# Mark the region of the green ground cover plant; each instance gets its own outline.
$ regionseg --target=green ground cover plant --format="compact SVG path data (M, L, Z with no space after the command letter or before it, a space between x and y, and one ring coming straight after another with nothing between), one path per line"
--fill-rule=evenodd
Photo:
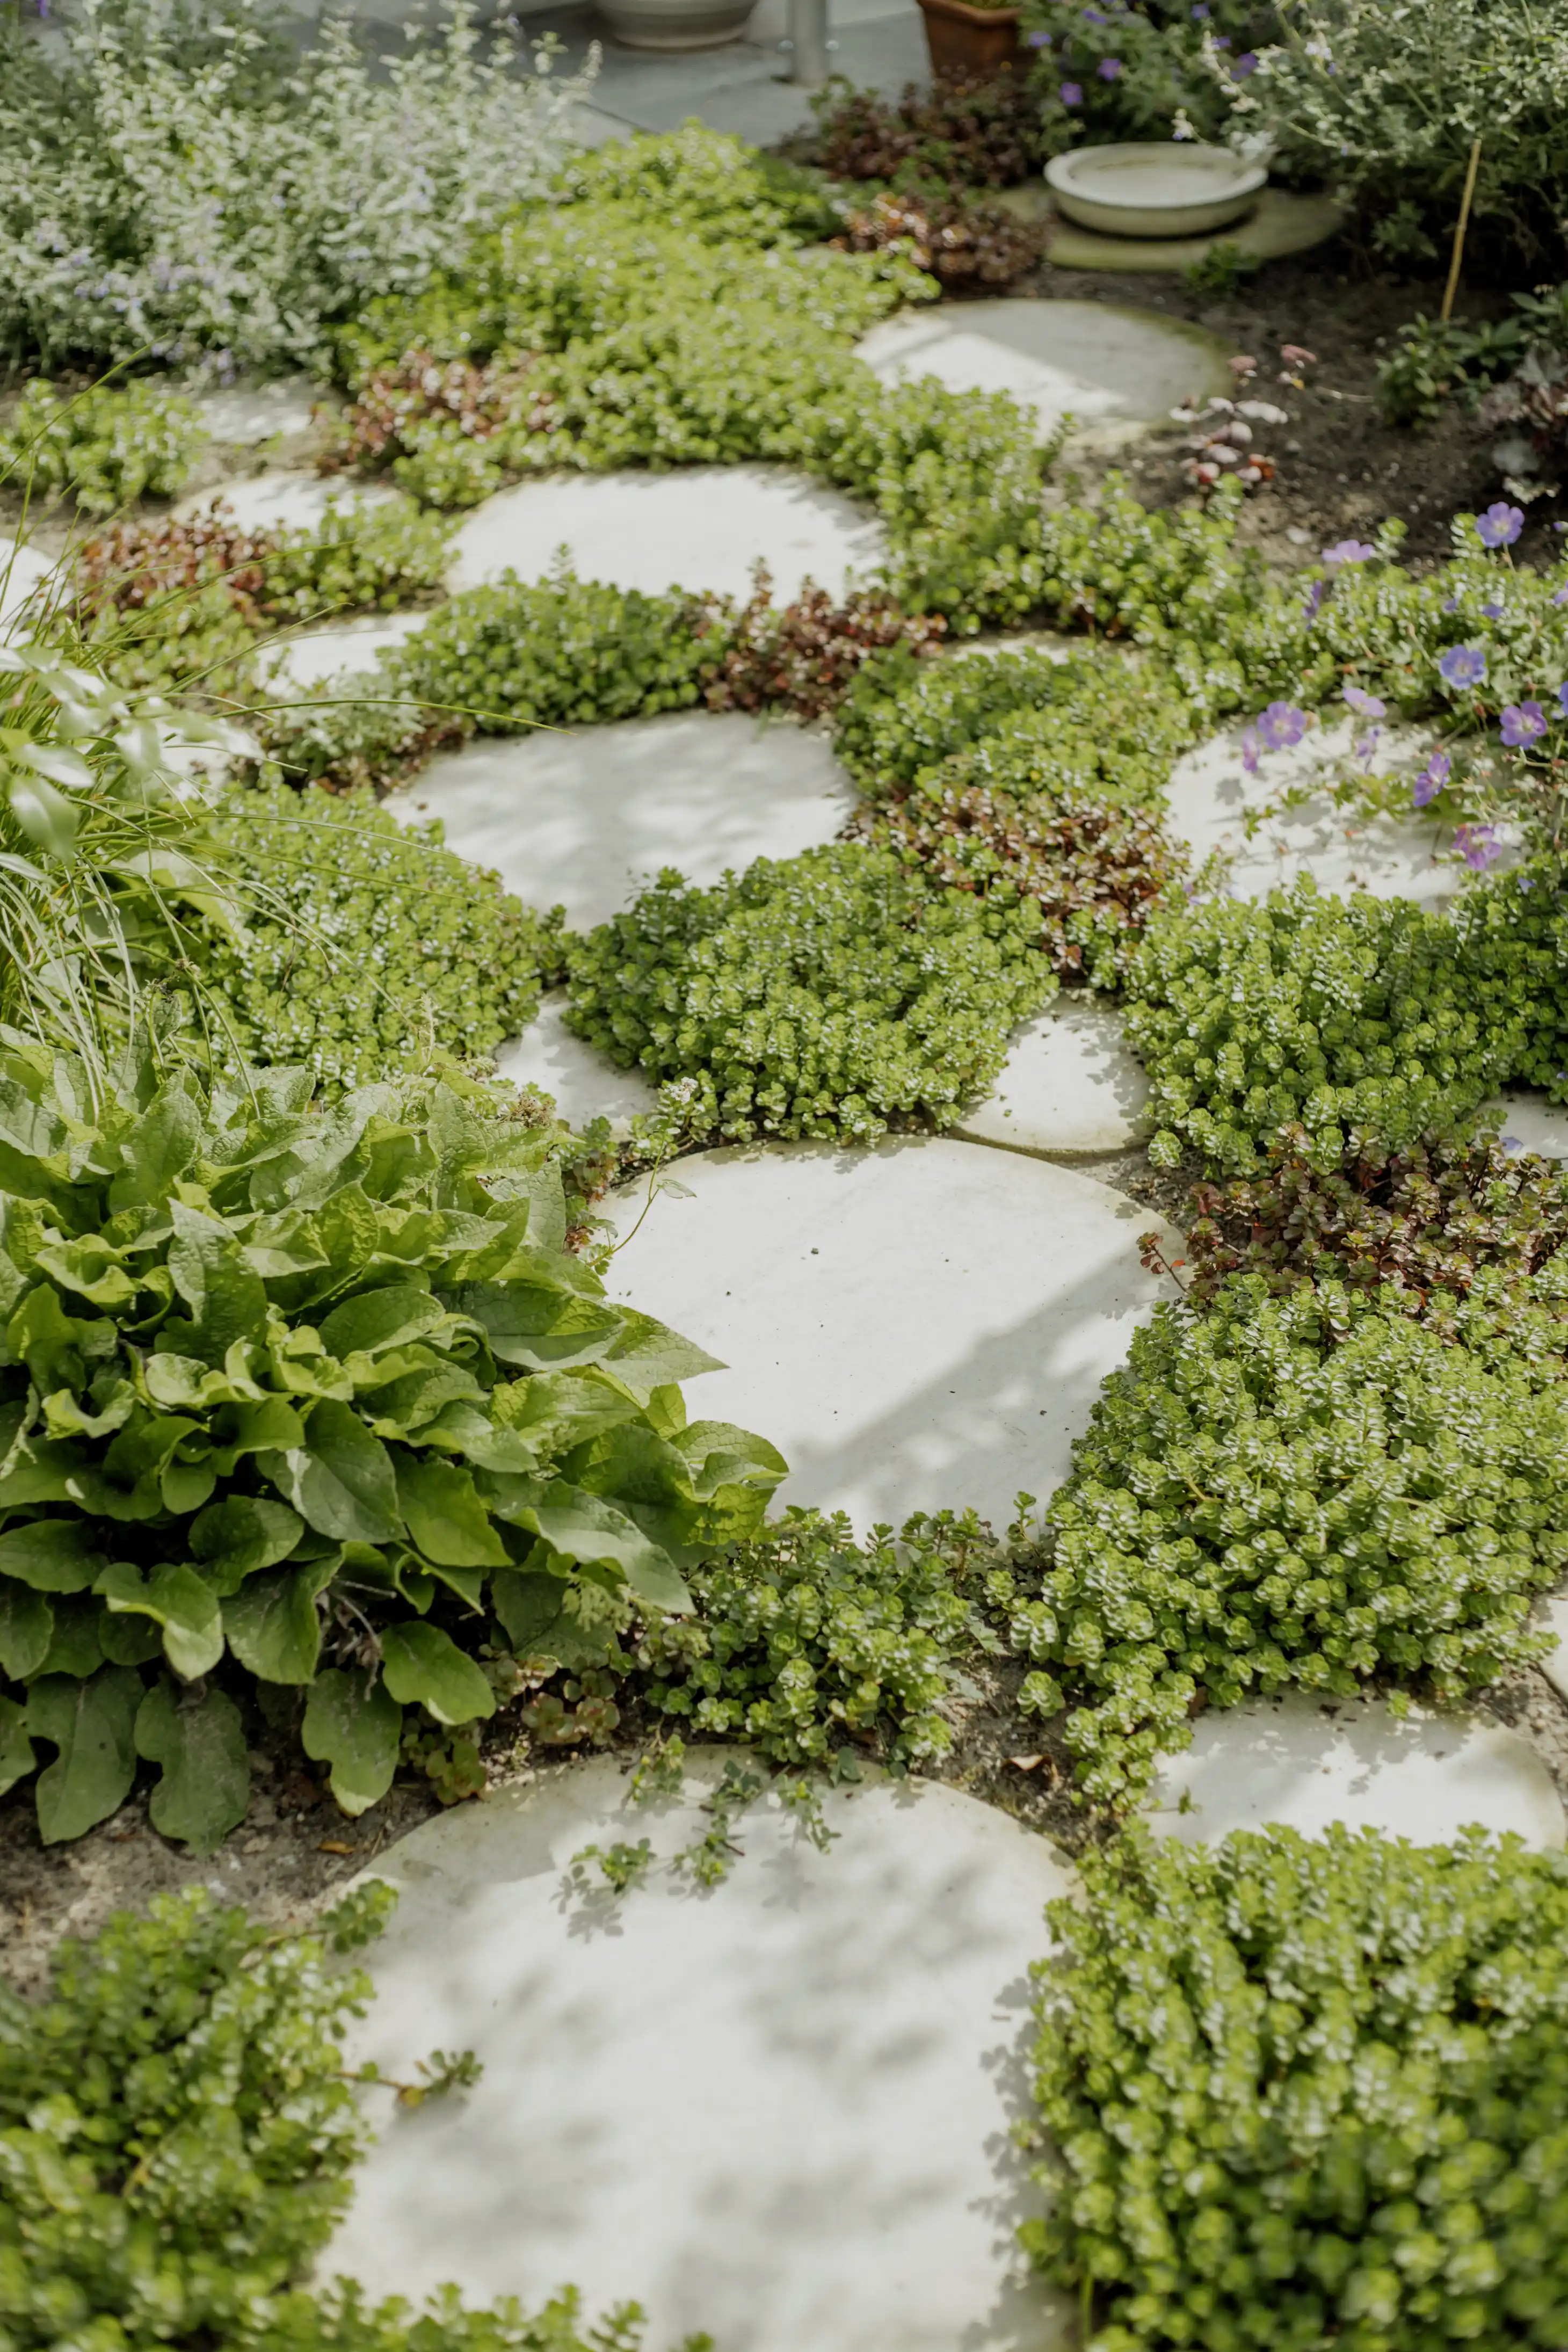
M345 1811L361 1812L391 1785L405 1728L466 1727L496 1710L487 1661L506 1659L541 1584L586 1622L625 1586L651 1609L689 1606L681 1569L754 1528L784 1465L769 1445L725 1424L687 1422L678 1382L711 1360L649 1318L609 1304L589 1265L567 1251L560 1135L437 1083L363 1087L330 1111L311 1111L310 1073L273 1071L206 1091L191 1072L132 1063L93 1114L77 1067L16 1045L4 1060L4 1470L0 1474L0 1748L7 1787L31 1776L45 1841L73 1838L119 1808L142 1759L163 1767L151 1808L154 1827L205 1850L245 1813L248 1709L296 1725Z
M0 476L14 475L21 488L44 498L69 491L88 512L107 513L149 495L169 498L183 487L209 436L193 402L139 383L99 384L71 396L37 379L26 385L8 425L0 434Z
M1044 2267L1083 2297L1087 2352L1143 2352L1200 2343L1210 2352L1310 2352L1330 2340L1345 2352L1420 2352L1453 2341L1542 2348L1560 2345L1568 2281L1568 2147L1563 2129L1568 1862L1465 1829L1447 1845L1423 1847L1336 1825L1313 1840L1279 1827L1194 1848L1135 1832L1086 1862L1088 1901L1051 1906L1059 1959L1040 1969L1035 2095L1063 2157L1049 2171L1055 2210L1025 2231Z
M1040 910L1036 901L1001 886L984 898L933 887L897 855L865 844L843 842L780 863L765 859L707 889L690 888L670 871L623 914L567 946L569 1026L621 1065L689 1083L689 1131L696 1141L812 1137L872 1142L890 1126L946 1127L1000 1069L1009 1032L1055 992L1055 972L1039 949Z
M202 1891L157 1898L143 1917L120 1913L89 1943L68 1937L56 1951L44 1997L30 2003L0 1987L0 2132L7 2193L0 2212L0 2322L15 2352L49 2352L68 2327L79 2342L135 2352L196 2341L221 2352L639 2352L642 2314L626 2305L589 2330L572 2290L532 2315L509 2300L476 2311L447 2287L421 2313L396 2297L373 2302L353 2281L310 2284L311 2270L350 2200L353 2169L371 2140L370 2100L391 2105L397 2087L345 2067L342 2038L373 1997L368 1975L342 1962L378 1934L395 1898L375 1883L340 1900L311 1936L280 1937ZM426 2076L435 2088L468 2080L464 2063L434 2057Z
M324 1098L442 1054L479 1065L526 1027L538 1011L542 982L556 973L562 958L558 929L523 907L498 881L440 846L439 824L423 831L403 827L364 790L347 795L276 784L232 790L219 803L206 829L205 858L240 910L240 927L214 930L195 956L205 992L203 1006L225 1068L292 1063L309 1070Z
M1163 1306L1103 1387L1068 1479L1047 1507L1053 1557L1038 1588L1051 1617L1037 1655L1055 1675L1037 1685L1031 1702L1047 1714L1073 1700L1065 1732L1088 1794L1121 1802L1145 1786L1155 1754L1184 1747L1194 1701L1226 1706L1291 1686L1350 1696L1376 1676L1454 1699L1542 1654L1549 1640L1526 1623L1532 1596L1558 1582L1568 1565L1568 1505L1558 1473L1568 1427L1561 1352L1563 1268L1555 1257L1514 1286L1513 1311L1542 1300L1549 1332L1547 1351L1454 1337L1402 1313L1397 1301L1327 1280L1275 1297L1259 1276L1233 1276L1203 1307Z

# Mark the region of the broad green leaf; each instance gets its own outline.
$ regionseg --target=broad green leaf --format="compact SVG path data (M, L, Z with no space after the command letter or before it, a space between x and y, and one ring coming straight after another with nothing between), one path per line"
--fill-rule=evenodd
M548 1648L549 1636L563 1618L567 1584L567 1578L544 1572L511 1570L498 1572L491 1580L491 1601L494 1612L519 1655Z
M101 1411L85 1410L68 1391L59 1391L43 1400L47 1436L52 1440L106 1436L121 1428L132 1418L138 1402L133 1383L126 1379L104 1382L102 1375L92 1383L94 1393L101 1391Z
M87 1384L87 1360L110 1354L119 1342L114 1325L108 1320L74 1318L65 1312L57 1292L47 1284L38 1284L26 1295L8 1323L6 1338L12 1360L24 1362L41 1396L64 1389L79 1391Z
M175 1181L195 1159L201 1131L201 1115L195 1101L181 1088L172 1087L161 1095L120 1141L121 1170L110 1185L109 1205L112 1213L132 1207L163 1206Z
M459 1569L510 1565L510 1558L476 1491L471 1473L458 1465L404 1455L397 1464L397 1498L411 1538L418 1550L432 1562Z
M12 814L24 833L50 855L68 864L73 858L80 813L78 807L40 775L14 772L9 780L8 797Z
M222 1404L214 1414L211 1426L220 1475L228 1476L243 1454L268 1451L292 1451L305 1444L304 1424L298 1409L282 1397L271 1395L258 1402Z
M652 1318L628 1308L622 1310L625 1328L605 1355L604 1361L646 1404L653 1389L687 1380L710 1370L723 1369L722 1362Z
M313 1405L307 1419L306 1447L285 1454L265 1454L258 1458L261 1468L312 1528L333 1539L380 1543L400 1532L396 1484L391 1456L349 1405L323 1399Z
M243 1579L289 1558L304 1528L301 1517L285 1506L267 1498L230 1495L202 1511L191 1526L189 1541L194 1557L202 1563L206 1581L221 1599L237 1591Z
M165 1680L161 1680L142 1699L135 1719L134 1738L139 1755L163 1767L148 1807L152 1824L162 1836L187 1843L197 1854L210 1853L245 1816L249 1798L250 1772L242 1717L231 1698L212 1685L199 1695L181 1695Z
M10 1681L27 1682L38 1671L49 1651L54 1628L54 1613L45 1595L9 1577L0 1578L0 1669Z
M241 1664L261 1680L286 1685L308 1685L316 1675L321 1643L321 1622L315 1601L338 1570L336 1553L321 1561L262 1570L248 1576L237 1592L224 1603L224 1626L229 1647Z
M89 1588L103 1564L103 1554L90 1547L85 1525L79 1519L40 1519L7 1529L0 1538L0 1577L13 1578L39 1592L73 1593Z
M48 1675L33 1684L26 1701L26 1725L31 1738L50 1742L58 1752L40 1776L36 1789L39 1832L47 1844L76 1839L117 1811L131 1789L135 1770L133 1725L143 1687L141 1675L133 1668L105 1666L86 1682L61 1675Z
M127 1269L124 1252L112 1247L100 1235L90 1234L39 1249L36 1261L39 1269L56 1283L103 1307L124 1306L137 1296L141 1284Z
M625 1312L595 1298L536 1280L463 1285L450 1297L455 1309L475 1319L486 1332L493 1354L500 1361L534 1370L566 1370L604 1357L626 1324Z
M267 1295L260 1278L241 1262L238 1244L224 1226L175 1200L169 1206L175 1234L168 1252L168 1264L175 1286L191 1308L190 1322L170 1321L163 1335L177 1352L195 1354L213 1366L222 1362L233 1341L261 1334L267 1323Z
M371 1291L348 1300L332 1310L319 1328L322 1343L330 1354L341 1360L354 1353L375 1354L422 1337L447 1320L447 1310L426 1290L400 1286Z
M162 1626L163 1649L171 1667L184 1680L195 1680L209 1672L224 1654L224 1620L216 1595L193 1567L169 1562L155 1568L144 1582L134 1566L122 1562L111 1564L99 1579L96 1589L112 1614L139 1613Z
M396 1771L401 1735L402 1710L380 1679L363 1671L332 1668L318 1675L310 1687L300 1737L306 1751L313 1759L329 1763L331 1790L341 1809L352 1817L363 1812L385 1794Z
M634 1592L651 1605L672 1612L690 1610L690 1595L668 1555L624 1512L602 1496L586 1492L563 1480L540 1481L491 1476L484 1480L484 1492L496 1517L542 1538L565 1565L605 1565L618 1569Z
M58 1596L51 1604L52 1627L49 1647L36 1671L38 1675L60 1675L85 1681L105 1662L100 1631L109 1617L100 1601L91 1595Z
M140 1665L163 1657L163 1628L151 1618L136 1614L116 1614L104 1608L98 1622L98 1635L103 1657L110 1663L124 1665Z
M192 1461L178 1455L165 1463L160 1475L160 1491L165 1508L177 1517L186 1517L201 1510L210 1498L216 1486L216 1467L209 1450Z
M393 1697L405 1704L419 1702L440 1722L452 1727L493 1715L495 1696L483 1673L441 1629L426 1622L416 1620L385 1628L382 1635L384 1675Z
M4 1795L34 1769L37 1759L36 1753L26 1730L26 1706L0 1697L0 1797Z
M638 1405L593 1369L581 1372L538 1374L497 1387L491 1397L491 1412L496 1424L518 1432L548 1454L558 1455L604 1432L637 1416Z

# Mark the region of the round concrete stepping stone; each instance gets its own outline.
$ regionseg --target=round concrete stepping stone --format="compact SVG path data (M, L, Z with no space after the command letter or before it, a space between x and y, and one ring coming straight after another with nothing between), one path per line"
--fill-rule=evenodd
M195 404L214 440L232 446L253 446L278 437L291 437L310 431L318 402L337 406L331 391L302 373L263 383L247 381L195 396Z
M1331 196L1268 188L1249 217L1210 236L1155 239L1118 236L1089 230L1059 219L1051 231L1047 257L1055 268L1177 273L1200 263L1218 246L1235 246L1242 255L1258 261L1277 258L1310 249L1332 237L1343 225L1344 211ZM1034 196L1037 185L1044 205L1014 205L1008 207L1030 215L1053 210L1043 181L1000 196Z
M442 819L448 847L500 873L509 889L540 909L563 902L574 929L599 924L630 903L644 884L666 866L705 886L763 856L781 859L835 838L857 797L824 738L784 721L760 721L744 714L693 711L572 731L546 730L515 739L482 740L435 760L407 789L388 798L394 814Z
M1214 1842L1232 1830L1280 1822L1314 1836L1336 1821L1425 1843L1447 1843L1460 1827L1478 1822L1492 1832L1515 1832L1533 1846L1561 1846L1566 1832L1563 1806L1544 1762L1524 1740L1510 1731L1465 1717L1415 1710L1402 1722L1380 1700L1325 1700L1300 1693L1205 1713L1196 1724L1191 1750L1164 1759L1152 1793L1152 1828L1185 1843Z
M1228 862L1221 887L1230 897L1255 900L1310 872L1322 891L1343 897L1361 890L1379 898L1405 897L1431 906L1456 896L1468 876L1464 864L1441 858L1452 841L1451 830L1417 815L1363 817L1321 794L1263 823L1249 841L1243 823L1247 809L1261 809L1286 787L1310 787L1348 765L1365 723L1348 719L1311 730L1291 749L1261 754L1258 774L1248 774L1242 762L1241 729L1233 729L1188 752L1174 767L1167 785L1168 833L1189 845L1195 866L1215 853ZM1374 773L1415 770L1436 740L1408 729L1384 729L1373 755Z
M511 2294L531 2307L573 2281L591 2315L634 2298L648 2310L653 2352L702 2328L727 2352L968 2352L982 2345L1054 2352L1074 2341L1067 2303L1024 2273L1012 2241L1017 2222L1040 2208L1008 2127L1027 2108L1028 1966L1050 1948L1042 1907L1073 1883L1045 1841L972 1798L919 1780L824 1793L834 1844L818 1853L767 1800L742 1818L731 1874L708 1894L662 1872L616 1903L574 1895L564 1874L584 1845L648 1838L670 1854L710 1827L697 1801L720 1776L722 1751L697 1751L684 1801L634 1809L613 1760L585 1761L422 1825L375 1866L402 1891L388 1933L365 1954L379 1995L347 2052L398 2078L431 2047L474 2051L485 2070L477 2087L404 2115L379 2104L380 2142L356 2173L353 2208L321 2262L322 2275L358 2274L374 2294L422 2295L452 2280L472 2304Z
M950 303L901 314L875 327L858 347L859 355L883 381L896 382L930 374L954 392L1006 392L1037 416L1040 440L1047 440L1068 414L1074 417L1073 446L1112 449L1137 438L1190 393L1202 398L1231 389L1227 346L1199 328L1139 309L1100 302L1020 298Z
M527 583L547 576L563 546L577 577L652 593L680 588L745 599L751 594L752 567L760 559L768 564L775 602L789 603L807 578L841 598L853 572L867 575L882 561L886 543L879 522L846 496L782 467L687 467L667 473L631 471L551 478L504 490L472 511L457 531L452 582L458 588L492 583L510 571Z
M276 470L191 493L175 503L174 513L182 518L207 510L216 497L221 497L232 510L237 525L245 530L319 528L331 504L343 510L400 500L403 494L388 484L358 482L341 476L324 478L312 474Z
M1537 1613L1539 1622L1557 1637L1559 1647L1542 1661L1542 1670L1559 1695L1568 1701L1568 1591L1549 1597L1541 1606Z
M495 1056L498 1074L520 1087L532 1084L553 1097L559 1115L574 1129L581 1130L598 1116L607 1118L616 1135L626 1134L633 1117L652 1111L657 1102L657 1088L637 1070L621 1071L564 1027L564 994L552 992L544 998L539 1014L521 1037L501 1047Z
M965 1113L955 1132L963 1138L1052 1159L1089 1158L1129 1149L1149 1132L1147 1080L1142 1065L1123 1042L1120 1014L1094 998L1076 992L1058 999L1018 1031L994 1091L981 1105Z
M1174 1256L1181 1243L1147 1208L1079 1173L949 1139L886 1139L870 1151L805 1144L712 1151L680 1161L677 1174L689 1197L661 1194L609 1272L610 1293L668 1322L726 1364L693 1386L692 1413L736 1423L772 1440L792 1465L779 1501L846 1510L860 1530L922 1510L973 1506L999 1529L1010 1522L1020 1488L1043 1500L1064 1477L1103 1378L1123 1360L1134 1327L1171 1288L1139 1265L1138 1235L1158 1225ZM646 1203L646 1187L630 1187L605 1204L617 1231L628 1233Z
M1501 1118L1501 1139L1505 1149L1521 1150L1552 1159L1568 1159L1568 1107L1552 1103L1545 1095L1535 1090L1510 1090L1492 1099L1482 1108L1499 1112Z
M379 654L406 643L432 617L427 610L374 614L319 625L300 634L285 636L263 651L258 665L264 677L303 688L368 670ZM370 692L373 681L365 681L366 691Z

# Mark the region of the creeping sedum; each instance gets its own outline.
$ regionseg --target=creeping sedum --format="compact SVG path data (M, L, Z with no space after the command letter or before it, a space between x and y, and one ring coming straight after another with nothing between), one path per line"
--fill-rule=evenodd
M1065 1731L1089 1794L1119 1800L1146 1782L1155 1753L1186 1745L1188 1711L1201 1695L1222 1706L1291 1685L1348 1696L1379 1675L1456 1697L1541 1654L1548 1642L1527 1628L1530 1602L1568 1568L1568 1499L1560 1476L1568 1418L1558 1355L1537 1365L1498 1346L1473 1349L1332 1283L1272 1298L1259 1276L1229 1282L1203 1314L1166 1307L1134 1339L1127 1365L1105 1383L1068 1480L1048 1508L1056 1550L1040 1589L1049 1614L1037 1653L1077 1697ZM1058 1682L1043 1675L1033 1695L1044 1712L1061 1705ZM1560 1290L1552 1265L1539 1280Z
M1089 1901L1052 1906L1060 1963L1041 1970L1036 2096L1060 2158L1048 2168L1055 2208L1024 2233L1050 2274L1091 2297L1086 2352L1431 2352L1455 2343L1558 2352L1568 2325L1568 1859L1462 1830L1452 1845L1423 1848L1334 1825L1320 1839L1277 1828L1193 1848L1132 1832L1085 1864Z
M141 383L95 386L72 397L62 394L39 379L27 385L8 427L0 434L0 477L11 476L15 488L45 496L69 491L88 512L106 512L148 495L168 497L182 488L209 436L195 407L188 399Z

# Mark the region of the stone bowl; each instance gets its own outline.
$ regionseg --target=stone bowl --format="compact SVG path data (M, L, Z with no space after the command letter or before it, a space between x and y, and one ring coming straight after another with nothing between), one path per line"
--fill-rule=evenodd
M1048 161L1044 173L1061 214L1076 224L1097 231L1141 238L1182 237L1209 234L1237 221L1253 207L1268 179L1267 166L1248 163L1227 149L1190 142L1165 142L1115 144L1075 149Z

